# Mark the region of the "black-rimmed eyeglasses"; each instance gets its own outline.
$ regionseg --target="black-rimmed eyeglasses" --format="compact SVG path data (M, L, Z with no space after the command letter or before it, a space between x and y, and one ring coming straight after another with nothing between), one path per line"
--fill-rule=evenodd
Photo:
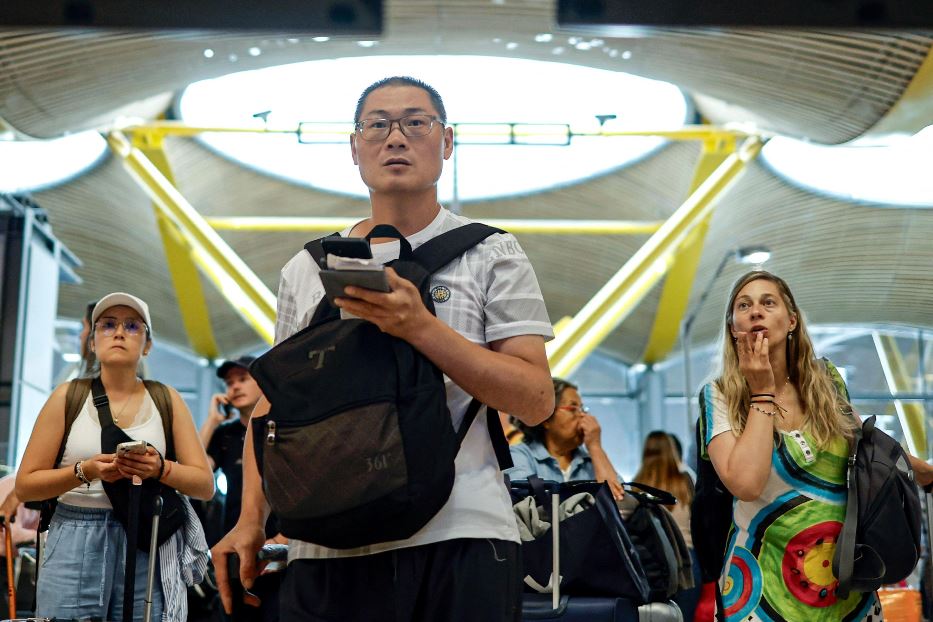
M436 116L423 114L413 114L396 119L374 118L362 119L355 124L356 130L364 141L383 141L391 134L392 125L397 123L400 130L406 137L418 137L428 135L432 130L435 123L440 121Z

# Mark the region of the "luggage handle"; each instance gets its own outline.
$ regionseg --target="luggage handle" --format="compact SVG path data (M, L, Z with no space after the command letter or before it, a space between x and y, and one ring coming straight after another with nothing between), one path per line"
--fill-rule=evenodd
M555 611L559 608L560 602L560 574L559 533L560 529L559 512L559 507L560 501L558 492L554 492L551 496L552 563L553 569L551 577L552 607Z
M153 515L152 534L150 542L148 565L147 584L144 609L144 622L151 622L152 610L152 600L154 584L155 566L158 548L158 527L163 505L163 501L161 495L156 495L153 502Z
M672 493L652 486L634 481L622 485L625 492L632 494L637 498L663 505L675 505L677 500ZM636 487L639 490L631 490Z
M0 517L0 524L3 528L5 533L5 546L7 566L8 596L9 614L11 619L16 619L16 608L14 567L12 534L12 520L4 520Z

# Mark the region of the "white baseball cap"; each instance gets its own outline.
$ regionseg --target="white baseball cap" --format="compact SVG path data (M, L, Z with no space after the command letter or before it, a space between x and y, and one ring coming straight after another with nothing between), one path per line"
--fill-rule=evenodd
M94 324L101 315L108 309L115 306L126 306L132 308L138 313L149 328L150 336L152 332L152 325L147 303L139 298L127 293L121 292L115 292L106 295L97 302L92 312L91 323Z

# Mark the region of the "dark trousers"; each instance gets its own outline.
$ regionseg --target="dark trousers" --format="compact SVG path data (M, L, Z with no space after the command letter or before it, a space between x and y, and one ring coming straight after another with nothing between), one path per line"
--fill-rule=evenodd
M317 560L296 560L289 564L281 593L281 622L480 622L519 622L521 615L522 573L519 544L511 542L482 539L459 539L364 556Z

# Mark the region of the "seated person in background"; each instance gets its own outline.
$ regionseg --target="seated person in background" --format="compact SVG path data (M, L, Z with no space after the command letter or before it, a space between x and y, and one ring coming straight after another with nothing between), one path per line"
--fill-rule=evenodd
M525 479L533 475L552 481L594 480L607 482L615 498L622 499L623 491L617 474L601 444L601 429L597 421L584 406L576 386L565 380L552 378L556 405L552 415L539 425L530 426L517 422L524 435L524 442L510 447L514 467L505 472L514 480Z

